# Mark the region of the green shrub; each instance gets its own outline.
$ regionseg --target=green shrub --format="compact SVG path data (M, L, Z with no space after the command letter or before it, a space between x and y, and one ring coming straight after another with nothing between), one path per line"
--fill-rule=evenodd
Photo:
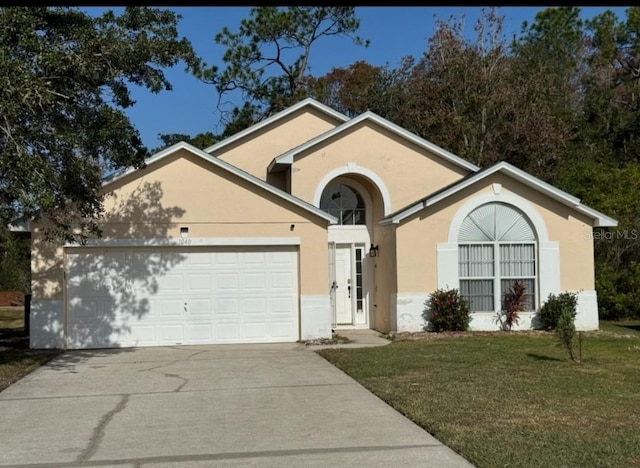
M5 228L0 228L0 290L15 290L27 292L30 290L30 240L29 233L15 232L8 232Z
M636 319L640 318L640 263L636 262L630 262L629 264L619 268L606 264L596 264L596 288L598 296L599 315L602 320L613 320Z
M573 292L564 292L557 294L549 294L547 300L538 312L538 320L541 328L548 330L555 329L562 314L566 312L570 316L572 324L575 319L577 302L577 294Z
M559 346L566 350L571 360L576 362L576 358L574 350L574 341L576 336L575 319L575 312L573 315L570 309L565 307L561 311L556 323L555 332Z
M449 290L439 289L432 293L429 299L424 303L425 307L422 314L426 324L425 329L438 332L447 331L463 331L468 329L470 320L469 305L467 300L461 296L458 290L454 288Z

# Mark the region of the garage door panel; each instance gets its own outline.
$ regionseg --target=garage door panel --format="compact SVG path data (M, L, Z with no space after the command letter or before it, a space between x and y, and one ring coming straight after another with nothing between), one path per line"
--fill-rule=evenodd
M158 275L158 289L162 291L164 295L168 293L173 293L177 291L182 291L184 288L184 274L176 273L172 272L164 275Z
M241 299L235 296L227 298L219 298L215 299L214 314L215 317L225 318L233 317L235 318L239 316L239 303Z
M247 252L242 255L242 263L245 265L252 265L250 266L259 265L264 265L266 262L266 252Z
M100 250L89 250L85 252L71 253L66 255L66 265L67 269L72 269L76 271L90 271L95 268L103 268L110 263L120 261L120 263L124 263L124 253L119 253L111 258L107 261L104 256L104 251Z
M188 280L187 284L190 292L210 291L212 287L212 275L206 271L202 273L196 273L188 274Z
M157 342L156 331L156 327L152 325L133 325L129 328L131 328L130 338L123 337L123 342L132 341L134 346L153 346Z
M131 292L137 297L156 297L158 293L159 286L156 278L137 278L132 281L131 288Z
M249 317L254 317L258 315L263 316L267 314L268 308L268 303L267 298L263 297L259 297L255 298L245 298L243 301L243 306L244 314Z
M69 348L83 348L188 344L295 341L298 337L297 253L295 248L242 248L164 247L158 248L69 249L66 256L67 276L67 324Z
M285 316L290 317L294 315L293 313L297 306L297 301L295 297L289 296L273 296L270 301L271 315L275 317L281 317Z
M294 288L296 281L296 277L290 272L276 272L271 275L271 288L278 289L283 289L290 290Z
M176 324L174 325L161 325L158 327L159 331L160 344L170 345L181 344L185 343L184 342L184 324Z
M210 322L203 322L199 323L195 323L187 325L187 339L186 343L193 344L207 344L213 342L214 339L212 330L212 326Z
M214 264L212 263L213 256L211 252L193 252L188 255L189 258L188 263L191 265L205 266Z
M190 299L187 306L189 315L194 316L204 316L208 317L212 315L212 302L213 302L211 298L201 298L199 299Z
M178 319L182 320L184 315L184 304L183 300L177 299L172 300L168 299L160 300L160 314L162 318L171 318Z
M296 261L296 257L285 251L279 252L275 251L273 252L269 252L270 263L273 265L277 265L283 267L281 268L295 267Z
M115 297L119 295L126 295L130 296L134 294L135 288L133 279L123 275L114 273L105 275L105 277L98 280L99 284L105 286L106 291L109 296Z
M88 298L74 297L69 302L67 310L67 320L69 325L67 328L67 337L70 348L81 347L87 342L93 347L110 347L118 341L114 338L116 334L114 329L111 325L112 321L117 318L105 307L105 301L98 297L94 298Z
M219 273L215 274L214 286L216 291L223 292L226 290L231 293L235 295L238 289L240 281L240 277L239 273L232 273L227 272L223 273Z
M267 288L267 274L263 272L264 273L245 273L243 279L243 285L245 289L254 290L258 289L260 293L264 293Z
M226 265L232 265L234 266L240 264L240 253L233 251L224 251L222 252L216 252L212 255L214 255L214 263L221 266Z
M89 326L87 325L98 326L100 321L106 318L104 307L104 301L99 297L79 297L75 296L70 299L67 311L68 320L69 319L80 327Z
M295 332L296 324L292 321L285 321L281 322L273 321L270 324L270 331L271 336L275 339L280 339L284 340L288 337Z
M69 299L76 297L100 297L111 294L110 290L111 290L110 286L101 278L97 278L93 281L79 277L67 279L67 294Z
M127 252L127 261L133 270L143 271L147 271L150 265L157 265L161 263L161 256L159 252L149 251L139 251L131 250Z
M189 255L174 249L168 248L158 253L151 253L147 260L148 263L152 263L156 265L162 265L168 268L173 267L171 268L181 269L188 265Z
M217 322L214 326L214 331L215 335L214 338L216 342L225 343L235 343L240 342L240 323L233 323Z
M254 341L264 339L269 329L269 324L265 321L260 321L252 322L250 321L244 324L244 336L247 341Z

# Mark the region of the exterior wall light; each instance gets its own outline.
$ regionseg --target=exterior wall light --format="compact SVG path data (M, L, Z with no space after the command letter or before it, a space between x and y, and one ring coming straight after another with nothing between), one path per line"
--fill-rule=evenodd
M372 243L369 252L369 256L372 257L376 257L377 255L378 250L378 246L373 244Z

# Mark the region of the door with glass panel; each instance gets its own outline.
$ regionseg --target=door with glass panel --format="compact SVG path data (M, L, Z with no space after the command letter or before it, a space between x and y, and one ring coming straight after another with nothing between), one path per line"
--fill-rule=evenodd
M335 251L335 278L334 289L336 325L355 325L357 317L364 317L364 292L363 288L364 282L363 270L364 252L364 246L358 246L351 244L336 244Z

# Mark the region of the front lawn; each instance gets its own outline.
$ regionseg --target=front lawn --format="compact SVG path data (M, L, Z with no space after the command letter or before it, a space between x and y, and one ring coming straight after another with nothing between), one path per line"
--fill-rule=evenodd
M351 349L326 349L317 352L350 375L375 394L479 467L621 467L640 466L640 322L601 322L601 331L584 334L582 364L570 362L565 351L557 346L551 332L437 334L427 333L418 338L399 336L396 342L384 347Z
M30 350L28 339L23 333L24 325L24 312L22 308L0 308L0 392L4 389L41 365L47 362L60 353L60 350Z

